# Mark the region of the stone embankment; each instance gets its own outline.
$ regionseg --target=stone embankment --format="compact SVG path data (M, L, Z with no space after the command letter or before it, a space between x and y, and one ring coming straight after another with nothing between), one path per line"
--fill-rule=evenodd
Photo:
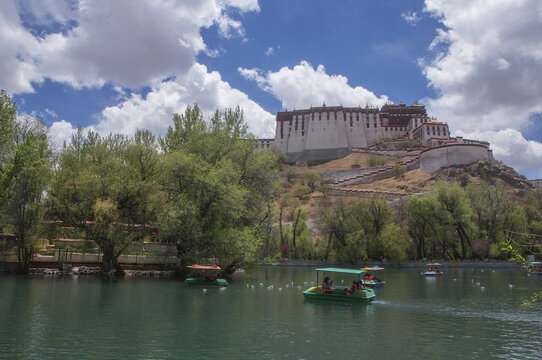
M33 275L49 275L53 276L68 275L99 275L99 267L88 267L82 266L80 267L73 267L51 268L31 268L29 273ZM174 271L154 270L125 270L125 277L150 277L169 278L174 277Z

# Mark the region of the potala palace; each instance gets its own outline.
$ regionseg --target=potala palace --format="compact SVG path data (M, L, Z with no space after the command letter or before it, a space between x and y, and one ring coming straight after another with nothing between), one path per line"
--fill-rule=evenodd
M492 153L487 142L463 139L462 137L450 137L448 125L428 116L425 107L415 102L411 105L388 103L381 108L367 106L363 107L323 106L306 109L278 112L276 116L276 130L274 139L259 139L259 146L265 148L273 147L286 154L290 163L295 163L330 160L344 157L352 152L376 151L384 148L389 151L404 151L406 143L418 143L419 167L423 172L433 172L445 166L466 164L481 160L493 160Z

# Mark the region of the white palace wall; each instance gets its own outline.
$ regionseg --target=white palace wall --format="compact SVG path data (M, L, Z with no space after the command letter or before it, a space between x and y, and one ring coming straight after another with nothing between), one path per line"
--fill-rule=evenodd
M326 160L338 158L348 155L353 147L367 147L383 136L377 112L357 111L358 112L337 110L332 108L321 111L302 114L294 114L287 120L277 121L274 146L288 156L290 162L301 162L315 160ZM281 139L281 125L283 126Z

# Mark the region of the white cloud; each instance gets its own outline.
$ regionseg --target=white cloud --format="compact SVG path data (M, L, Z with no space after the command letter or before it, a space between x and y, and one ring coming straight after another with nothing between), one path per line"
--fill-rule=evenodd
M284 108L306 108L311 105L320 107L324 102L328 105L361 106L369 105L382 106L388 99L385 95L378 97L372 92L360 86L352 87L348 84L348 79L341 75L328 75L323 65L319 65L315 70L307 61L303 61L292 69L285 67L276 72L269 72L265 75L257 68L252 69L238 68L239 73L245 78L256 82L260 88L272 94L281 101Z
M420 20L420 18L416 12L412 12L408 11L409 12L405 12L401 13L401 16L407 23L408 24L412 26L417 24L416 23Z
M457 134L477 134L491 140L496 158L504 160L521 169L533 165L528 159L542 159L542 147L541 143L525 140L521 133L529 124L529 118L532 113L542 110L540 99L542 88L540 77L542 70L542 2L535 0L506 0L496 1L474 0L426 0L426 10L445 26L445 30L439 30L429 49L437 51L434 60L427 63L421 62L422 69L430 84L437 92L438 97L424 100L430 113L449 123L451 131ZM513 152L518 154L522 151L522 156L508 156ZM442 49L438 45L448 45Z
M58 118L58 114L53 110L51 110L47 108L45 109L45 113L51 117L56 118Z
M71 140L73 134L77 129L70 123L64 120L60 120L62 121L53 122L49 128L49 132L48 137L51 148L55 151L61 150L64 143L69 144Z
M538 142L525 139L522 133L515 129L508 128L497 131L488 131L478 130L471 133L465 133L459 130L456 134L468 138L472 138L487 141L491 143L494 157L499 160L519 171L528 171L537 173L538 177L542 178L542 169L539 164L542 164L542 144Z
M103 110L101 121L92 128L102 134L117 133L132 135L136 129L146 128L156 134L163 134L172 121L173 113L182 113L188 105L192 106L196 101L208 118L217 109L232 108L239 105L243 108L246 121L251 132L260 137L269 137L274 136L274 116L264 110L244 93L236 89L231 88L229 84L223 81L218 71L208 72L206 67L197 63L184 75L158 84L144 97L138 94L133 94L127 99L116 106L109 107Z
M195 60L195 55L203 51L212 54L216 51L208 50L200 34L200 29L216 24L221 35L230 37L236 35L243 36L244 30L241 23L231 17L233 6L239 11L259 11L257 0L205 0L186 2L163 0L142 0L90 1L81 0L75 8L69 2L49 4L49 2L29 1L19 10L13 2L0 1L0 87L14 93L29 92L33 91L31 82L41 82L45 78L68 83L74 87L87 86L100 86L107 83L134 89L143 86L159 83L162 79L189 71ZM32 26L54 24L63 31L43 34L38 37L32 35ZM33 23L24 25L19 13L32 18ZM59 4L64 4L64 9L59 9Z
M274 49L273 47L269 47L265 52L265 55L268 56L272 55L274 53Z

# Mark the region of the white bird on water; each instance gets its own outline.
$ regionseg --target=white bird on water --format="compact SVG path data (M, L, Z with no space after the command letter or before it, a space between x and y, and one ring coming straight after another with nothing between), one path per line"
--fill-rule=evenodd
M203 288L203 293L206 293L207 291L207 289L205 288Z
M511 290L513 287L513 285L512 284L508 284L508 286Z

